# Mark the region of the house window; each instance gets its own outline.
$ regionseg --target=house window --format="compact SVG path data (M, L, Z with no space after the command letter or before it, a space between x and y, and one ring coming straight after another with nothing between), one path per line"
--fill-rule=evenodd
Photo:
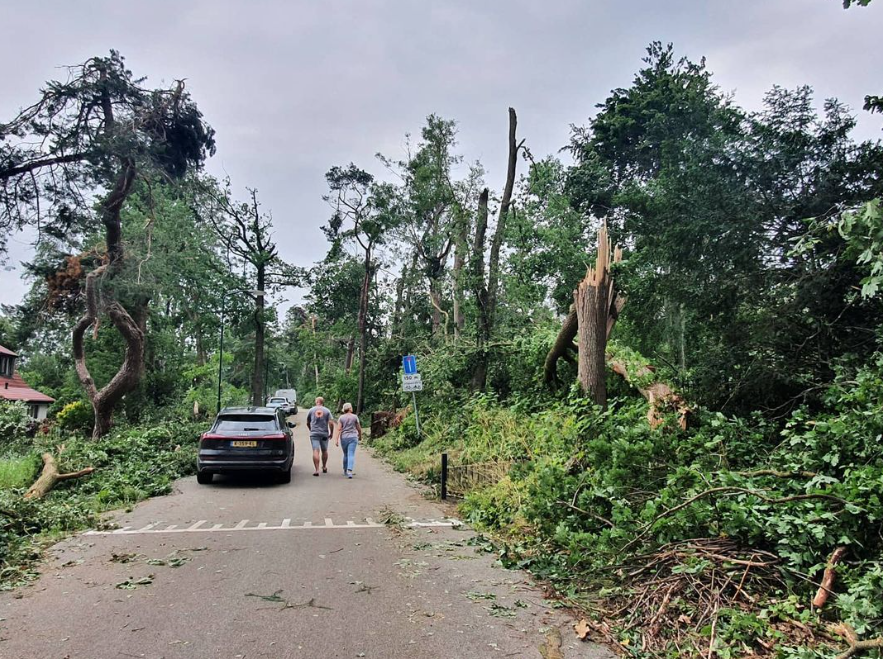
M7 377L12 377L14 369L14 358L10 356L4 355L0 357L0 376Z
M29 404L29 415L35 419L39 419L39 404Z

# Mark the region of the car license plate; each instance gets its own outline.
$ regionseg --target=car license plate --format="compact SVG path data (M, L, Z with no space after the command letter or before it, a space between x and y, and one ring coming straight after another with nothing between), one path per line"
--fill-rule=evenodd
M257 441L236 440L231 442L232 447L249 448L257 447Z

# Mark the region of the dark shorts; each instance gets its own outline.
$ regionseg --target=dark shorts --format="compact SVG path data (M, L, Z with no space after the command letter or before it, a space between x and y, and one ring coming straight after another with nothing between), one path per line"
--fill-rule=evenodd
M327 436L319 435L310 435L310 439L312 446L313 450L321 450L327 452L328 448L328 442L329 438Z

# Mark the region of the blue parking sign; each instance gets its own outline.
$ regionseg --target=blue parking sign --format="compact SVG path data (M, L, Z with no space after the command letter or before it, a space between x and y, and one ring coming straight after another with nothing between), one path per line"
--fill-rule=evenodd
M405 374L416 374L417 372L416 360L414 355L407 355L403 357L403 369Z

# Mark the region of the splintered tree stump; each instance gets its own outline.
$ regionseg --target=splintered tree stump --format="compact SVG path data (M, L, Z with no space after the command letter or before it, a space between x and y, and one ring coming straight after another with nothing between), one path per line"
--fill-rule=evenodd
M619 262L623 256L620 249L613 250L608 235L606 223L598 230L596 259L594 267L589 267L585 276L574 292L574 306L577 318L578 364L578 377L583 390L599 405L606 406L606 348L609 331L615 322L615 316L622 307L616 304L616 297L610 271L612 263Z
M25 499L37 499L41 498L51 491L58 482L78 478L93 473L95 468L89 467L79 471L65 474L59 473L55 458L49 453L44 453L42 457L44 465L42 472L40 476L29 489L24 496Z

